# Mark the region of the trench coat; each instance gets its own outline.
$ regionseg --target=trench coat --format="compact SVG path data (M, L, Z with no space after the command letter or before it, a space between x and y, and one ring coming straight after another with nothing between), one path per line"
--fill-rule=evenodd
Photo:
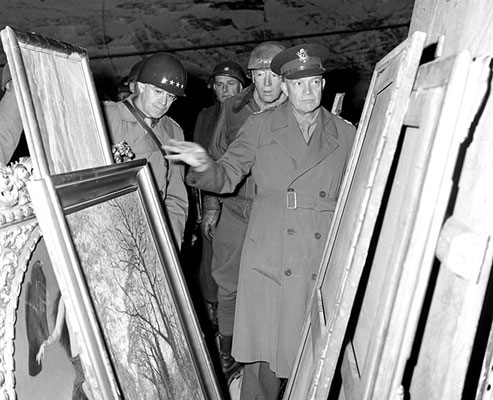
M121 141L126 141L135 154L137 158L145 158L149 162L157 189L164 204L166 212L176 244L180 248L183 237L188 211L188 196L184 181L184 166L173 163L167 163L157 145L122 102L109 102L102 102L111 143L115 144ZM168 116L164 115L153 129L156 136L163 144L171 138L183 141L184 135L180 126Z
M268 362L272 371L280 378L289 378L298 348L308 304L315 282L343 178L350 155L355 133L355 127L321 107L316 128L308 144L304 140L288 101L272 110L267 110L249 117L224 155L204 172L199 173L192 169L188 176L188 183L214 192L231 192L244 175L251 171L257 185L257 193L253 203L250 219L242 252L233 339L233 354L236 360L247 363L262 361Z

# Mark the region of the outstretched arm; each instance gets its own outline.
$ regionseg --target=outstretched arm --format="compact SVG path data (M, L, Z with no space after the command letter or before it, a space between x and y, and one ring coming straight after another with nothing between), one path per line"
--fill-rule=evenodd
M60 340L62 334L63 326L65 322L65 308L63 299L60 299L58 305L57 315L54 329L48 339L44 341L41 345L35 360L37 360L39 364L44 356L45 349L52 347L57 344Z
M171 160L176 160L181 161L195 168L196 172L203 172L208 169L208 168L213 161L212 160L205 149L197 143L170 139L166 144L161 147L168 153L173 153L165 157Z

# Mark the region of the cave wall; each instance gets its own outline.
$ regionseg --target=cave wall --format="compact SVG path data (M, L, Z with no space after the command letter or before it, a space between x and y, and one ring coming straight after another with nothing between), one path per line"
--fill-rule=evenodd
M113 97L118 83L135 63L144 57L159 51L172 52L185 62L189 75L188 98L176 103L171 110L187 132L191 130L196 112L213 101L206 88L207 76L217 62L233 60L246 67L249 54L255 45L265 40L279 40L287 46L305 42L317 42L326 45L333 53L329 63L324 104L329 108L335 92L347 92L342 115L352 122L357 123L375 63L406 38L415 0L245 0L231 1L166 0L88 0L82 1L33 0L10 2L3 5L0 17L0 29L7 25L17 29L34 32L85 48L88 52L91 67L100 98ZM0 54L0 66L6 62L3 50Z

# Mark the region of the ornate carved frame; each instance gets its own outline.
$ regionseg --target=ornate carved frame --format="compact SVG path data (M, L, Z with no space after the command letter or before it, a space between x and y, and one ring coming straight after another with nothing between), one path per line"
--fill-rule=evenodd
M42 235L26 188L26 183L32 179L32 165L30 159L22 159L18 162L7 166L0 163L0 397L6 399L15 399L14 354L14 338L16 318L21 285L24 278L31 255Z

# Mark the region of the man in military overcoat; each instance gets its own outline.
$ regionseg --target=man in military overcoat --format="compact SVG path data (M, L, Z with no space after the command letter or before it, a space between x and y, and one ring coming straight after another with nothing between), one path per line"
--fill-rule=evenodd
M233 344L233 355L237 360L245 363L240 399L277 399L282 379L289 377L294 364L310 297L314 286L355 135L355 128L349 123L320 106L322 93L325 82L323 75L329 54L325 47L315 44L303 44L285 50L272 59L271 69L283 78L282 88L289 100L277 107L250 116L241 128L238 135L221 159L213 162L204 150L193 143L170 141L166 149L177 154L169 158L182 160L192 166L187 179L189 184L214 192L231 192L244 175L251 171L257 185L257 192L252 208L241 260Z

